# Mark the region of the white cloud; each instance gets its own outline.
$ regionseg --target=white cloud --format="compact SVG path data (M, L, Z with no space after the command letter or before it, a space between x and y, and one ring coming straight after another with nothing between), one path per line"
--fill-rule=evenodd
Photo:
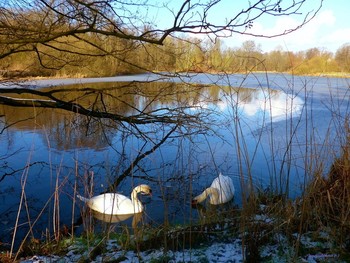
M243 35L236 36L226 41L229 46L240 46L243 41L249 40L253 40L257 43L261 44L263 51L269 51L274 49L278 46L282 46L286 50L294 51L305 50L314 47L323 47L327 48L331 51L335 51L340 46L344 43L349 42L350 27L336 29L337 18L332 10L323 10L314 17L311 21L295 31L289 34L283 36L272 38L259 38ZM298 27L302 23L294 17L287 16L287 17L278 17L273 24L264 24L256 22L250 32L255 34L274 35L282 33L284 29L289 29Z
M335 18L333 12L329 10L325 11L321 12L312 20L294 32L276 39L276 40L283 44L287 49L294 50L304 50L313 47L318 47L324 43L320 43L320 39L331 27L335 22ZM277 30L279 26L279 28L294 28L298 26L300 22L290 17L286 17L277 20L273 30Z
M339 48L342 44L346 43L350 43L350 28L346 28L342 29L338 29L331 33L324 36L320 38L320 42L325 44L327 45L337 43Z
M333 11L331 10L323 10L325 11L321 11L311 22L312 24L312 21L317 21L317 23L322 24L331 25L331 26L335 25L336 21L336 18Z

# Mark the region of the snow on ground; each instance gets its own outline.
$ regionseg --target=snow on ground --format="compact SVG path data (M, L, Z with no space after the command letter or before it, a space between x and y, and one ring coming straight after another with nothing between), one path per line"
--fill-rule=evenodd
M164 251L163 249L151 250L140 252L122 250L115 240L109 240L107 243L107 251L89 262L95 263L104 262L120 262L127 263L156 262L219 262L228 262L226 263L244 262L244 257L242 251L242 240L238 238L229 242L214 242L209 245L204 245L195 249L185 249L181 251ZM24 259L19 262L23 263L59 263L84 262L88 262L82 259L88 259L88 251L82 251L84 245L75 243L69 247L68 252L65 256L35 256L29 259ZM288 246L288 242L283 242L284 237L278 236L279 244L270 244L261 248L260 253L263 260L260 262L265 262L286 263L291 261L295 252L293 248ZM305 256L297 258L295 262L317 263L320 262L344 262L339 259L337 254L317 253L313 254L308 254Z
M115 244L111 243L108 246L107 250L108 252L96 257L96 258L90 262L124 262L126 263L131 262L135 263L144 262L149 262L153 260L165 260L159 262L243 262L242 249L240 239L232 243L214 243L206 247L194 249L186 249L182 251L177 251L151 250L139 253L132 251L124 251L119 249ZM54 256L49 257L45 256L34 256L33 258L19 261L23 263L47 263L56 262L60 263L77 262L83 257L87 257L87 253L80 254L78 248L76 251L75 252L73 247L64 257Z

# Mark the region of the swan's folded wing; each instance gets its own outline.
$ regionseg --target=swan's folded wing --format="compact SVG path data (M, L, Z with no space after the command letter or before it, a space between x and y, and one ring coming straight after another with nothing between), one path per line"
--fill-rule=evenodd
M90 199L87 203L91 209L100 213L112 215L118 215L131 214L138 213L140 209L138 206L134 206L134 205L130 199L123 195L111 193L107 193L97 196L96 196Z
M233 183L231 178L227 176L224 176L220 174L213 182L211 186L217 189L218 189L219 197L219 203L225 203L229 201L233 198L235 190L234 187Z

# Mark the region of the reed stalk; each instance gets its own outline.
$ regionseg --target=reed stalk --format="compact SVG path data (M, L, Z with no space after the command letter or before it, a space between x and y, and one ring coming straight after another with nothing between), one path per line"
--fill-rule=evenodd
M17 214L14 227L14 231L11 244L10 254L10 258L12 258L13 255L16 238L17 230L19 226L20 215L21 213L23 203L25 199L25 189L28 176L29 167L30 159L31 155L29 155L26 166L27 167L23 170L21 178L21 196L17 212Z

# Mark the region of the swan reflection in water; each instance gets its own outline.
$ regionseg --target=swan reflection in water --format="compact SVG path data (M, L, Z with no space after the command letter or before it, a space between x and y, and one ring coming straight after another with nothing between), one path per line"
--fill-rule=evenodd
M93 217L103 222L108 223L117 223L125 221L132 217L133 217L131 226L134 230L136 229L138 224L141 220L143 216L144 212L137 213L133 214L117 215L113 215L100 213L96 211L92 210L92 213Z

